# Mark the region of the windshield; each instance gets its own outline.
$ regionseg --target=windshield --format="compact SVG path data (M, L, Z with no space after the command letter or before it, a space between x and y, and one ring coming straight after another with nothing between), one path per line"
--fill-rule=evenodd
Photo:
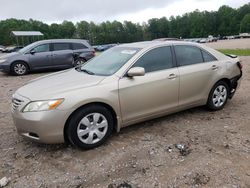
M80 69L82 71L96 75L109 76L115 73L116 72L128 61L137 53L139 52L140 48L120 47L114 47L104 52L98 56L94 58L87 63L83 65Z

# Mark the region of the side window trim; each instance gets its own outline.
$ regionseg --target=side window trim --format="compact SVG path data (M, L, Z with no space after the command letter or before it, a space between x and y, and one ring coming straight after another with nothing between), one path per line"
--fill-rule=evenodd
M49 43L50 52L54 51L53 48L53 44L51 43Z
M200 49L200 51L203 61L204 64L205 62L205 60L202 49L198 48Z
M169 46L171 47L172 59L173 68L176 67L178 67L178 64L175 51L174 46L174 45Z
M69 44L71 50L75 50L73 48L73 43L71 41Z

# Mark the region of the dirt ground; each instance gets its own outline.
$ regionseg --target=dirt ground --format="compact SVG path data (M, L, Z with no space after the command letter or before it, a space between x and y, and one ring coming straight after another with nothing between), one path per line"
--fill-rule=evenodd
M135 187L150 188L157 187L162 188L203 187L250 188L250 79L250 57L241 57L244 68L244 77L240 87L233 99L229 101L223 110L216 112L210 112L202 107L196 108L125 128L118 134L114 134L105 145L93 150L84 151L65 145L46 145L25 141L22 137L18 136L11 117L10 110L11 97L15 90L26 82L47 73L34 74L21 77L14 77L0 73L0 180L3 176L11 179L6 187L22 188L27 187L52 188L56 187L91 188L126 188ZM184 144L188 147L183 150L177 149L176 144Z
M218 49L250 49L250 38L246 39L240 39L224 40L220 40L216 42L208 43L205 44L213 48Z

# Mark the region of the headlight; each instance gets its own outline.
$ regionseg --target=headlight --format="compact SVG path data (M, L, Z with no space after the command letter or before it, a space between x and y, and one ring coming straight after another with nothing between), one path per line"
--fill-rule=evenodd
M0 59L0 63L2 63L6 61L8 59Z
M36 101L28 103L23 110L23 112L31 112L46 111L55 109L62 103L64 99L52 99L54 100L40 101Z

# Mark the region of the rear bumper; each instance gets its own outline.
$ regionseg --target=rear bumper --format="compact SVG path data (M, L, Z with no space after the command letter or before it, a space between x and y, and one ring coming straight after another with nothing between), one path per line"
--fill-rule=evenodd
M235 94L236 90L240 85L242 76L242 70L240 74L241 75L239 75L235 77L230 80L230 92L229 97L230 99L233 98L234 94Z

